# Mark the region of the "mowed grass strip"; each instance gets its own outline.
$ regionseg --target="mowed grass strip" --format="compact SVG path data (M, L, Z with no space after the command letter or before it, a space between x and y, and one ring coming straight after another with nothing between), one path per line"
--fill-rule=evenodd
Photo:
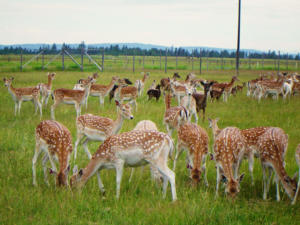
M53 178L49 176L51 186L47 187L44 182L40 158L37 165L37 177L38 187L32 187L32 158L34 154L35 140L35 128L40 123L39 116L34 116L34 105L29 102L23 102L20 116L14 117L14 103L11 96L2 82L0 89L0 186L0 224L299 224L300 218L299 212L300 206L299 200L293 207L285 192L281 191L281 202L276 202L276 189L274 183L271 187L267 202L262 200L262 175L260 163L256 158L254 170L255 185L251 187L251 181L248 171L248 162L242 161L241 172L247 173L241 184L241 191L235 200L227 199L221 187L219 199L215 199L215 185L216 175L214 162L207 159L207 163L209 187L207 189L202 181L196 188L191 185L185 163L185 153L180 157L176 170L176 186L178 198L178 202L172 203L169 188L166 199L162 199L161 187L151 182L148 166L142 172L138 167L135 171L133 179L129 184L130 169L125 170L121 185L121 193L119 201L115 199L116 182L114 170L102 170L101 175L107 192L105 199L101 196L98 186L96 176L91 178L81 192L60 188L55 188ZM263 99L260 104L254 99L247 97L245 88L242 93L238 93L236 97L231 96L226 104L222 101L212 103L208 102L206 117L220 118L219 127L235 126L243 129L258 126L277 126L283 128L289 136L289 144L286 159L286 172L291 176L298 170L294 157L295 148L300 141L300 97L296 96L283 102L282 97L277 101L271 99ZM130 131L140 120L149 119L155 122L161 131L167 131L162 123L165 107L163 99L149 101L145 90L143 95L138 100L138 109L136 113L133 109L134 119L124 121L121 132ZM24 72L22 73L0 73L1 82L4 77L14 76L13 87L34 86L41 82L47 82L46 72ZM115 119L117 115L115 104L106 98L104 107L100 106L98 98L90 96L88 108L82 107L82 113L90 113ZM76 114L74 106L62 104L55 110L56 120L62 123L71 131L74 143L76 139L76 133L75 120ZM53 89L60 88L72 88L78 79L87 77L92 72L57 72L56 78L53 82ZM100 74L97 83L108 84L112 76L126 77L133 81L142 77L138 72L134 74L126 72L112 73L105 72ZM230 71L222 72L217 71L207 73L196 77L229 82L234 72ZM172 72L165 74L152 71L145 87L146 91L154 79L158 82L163 77L172 76ZM84 167L88 162L87 157L80 144L78 151L77 161L80 167ZM256 78L260 72L242 71L240 77L241 82ZM213 144L212 133L208 126L208 121L200 119L199 125L206 129L210 136L210 151ZM48 105L43 111L43 119L50 119L50 106L54 103L50 97ZM96 142L90 142L89 148L94 153L100 144ZM176 143L177 132L173 132L173 137ZM177 101L173 100L171 105L176 105ZM189 70L183 74L183 80ZM170 160L169 167L174 166Z

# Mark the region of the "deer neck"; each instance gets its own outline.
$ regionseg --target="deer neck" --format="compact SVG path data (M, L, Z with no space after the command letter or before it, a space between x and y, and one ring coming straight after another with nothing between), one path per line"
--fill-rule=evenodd
M52 89L52 79L49 75L48 80L48 81L47 85L48 89Z
M170 93L169 93L165 95L165 103L166 109L167 111L170 107L171 101L171 97Z
M214 124L212 127L212 128L214 139L215 140L218 135L221 131L221 128L220 130L217 124Z
M112 129L112 134L117 134L120 130L123 124L124 119L122 115L121 114L121 110L119 110L118 116L116 120L113 122Z
M100 160L102 159L96 158L92 158L88 164L83 170L83 174L78 184L76 185L80 188L83 187L90 177L92 177L98 170L102 165L103 164Z
M142 80L142 84L143 83L146 81L147 77L145 74Z
M230 83L229 82L228 87L232 87L234 84L235 80L233 78Z
M8 90L10 94L11 94L14 99L16 98L16 96L15 89L12 85L11 83L8 87Z

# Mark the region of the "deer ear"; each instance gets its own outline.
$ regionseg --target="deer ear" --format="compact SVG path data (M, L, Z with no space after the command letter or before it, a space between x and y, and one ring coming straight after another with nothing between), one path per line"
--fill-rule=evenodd
M285 182L290 183L291 182L291 178L289 176L285 176L284 179Z
M116 106L120 106L120 104L118 100L115 100Z
M222 174L221 177L221 181L225 183L229 182L228 181L226 176Z
M245 173L241 174L239 178L238 179L239 184L243 179L245 174L243 174Z

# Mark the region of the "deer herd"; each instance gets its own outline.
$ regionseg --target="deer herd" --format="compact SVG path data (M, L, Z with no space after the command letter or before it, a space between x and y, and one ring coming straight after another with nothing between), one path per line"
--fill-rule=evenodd
M186 165L191 179L194 185L199 184L202 174L205 185L208 186L206 162L208 156L215 162L216 174L216 198L218 195L220 182L224 183L226 195L234 198L241 190L240 184L245 174L239 172L243 159L247 159L252 186L254 183L254 158L259 158L262 167L263 185L263 200L267 199L273 173L275 174L276 192L277 201L280 201L280 183L294 205L298 194L300 183L300 143L297 147L295 157L299 167L298 184L295 177L291 178L287 173L285 167L285 159L288 143L288 135L279 127L255 127L242 130L236 127L227 127L220 129L217 123L219 119L208 119L213 136L213 149L209 150L209 137L207 131L198 124L198 117L202 109L204 122L208 98L212 102L223 95L223 101L227 103L229 96L238 94L247 85L247 95L256 98L260 102L263 97L273 96L274 99L290 97L300 92L300 86L299 75L282 73L268 77L263 75L242 85L234 85L239 79L235 76L227 83L221 83L211 80L198 80L194 74L188 74L184 81L179 80L180 76L176 72L172 78L163 78L158 85L153 81L147 92L149 101L154 96L158 102L162 92L165 103L165 110L162 121L166 128L167 134L159 131L155 123L149 120L140 121L134 130L118 134L125 120L133 120L132 105L137 112L137 99L143 95L145 84L151 73L142 73L142 79L136 81L134 85L127 79L112 77L109 85L96 84L97 74L90 76L86 79L80 79L73 89L67 89L63 88L52 90L52 83L55 77L55 73L48 73L48 83L41 83L34 87L14 88L12 84L14 78L4 78L4 83L15 102L15 115L20 113L22 101L30 101L34 103L36 114L38 109L42 118L42 108L46 106L51 95L54 103L51 107L51 120L45 120L39 123L35 131L36 143L35 152L32 162L33 184L37 186L36 177L36 164L39 156L43 151L43 158L42 162L45 182L49 185L47 176L49 172L55 175L55 183L59 186L69 186L73 188L81 188L96 172L101 193L105 193L105 189L99 172L103 169L114 169L116 173L116 198L120 197L120 188L124 167L136 167L150 164L152 177L158 182L162 181L163 196L166 196L167 187L169 182L173 201L177 200L175 180L175 173L176 163L182 152L186 150ZM103 108L105 96L115 99L117 115L116 120L91 114L81 115L81 105L87 106L89 96L99 97L99 105ZM77 134L72 160L73 145L71 133L65 126L55 120L55 108L62 103L75 105L76 115L75 121ZM86 167L79 170L76 164L77 152L80 142L88 157L89 161ZM94 154L89 153L88 141L97 141L102 143ZM70 161L73 161L73 174L69 181ZM175 145L172 136L174 130L177 130L177 144ZM168 166L168 159L173 159L173 171ZM172 98L177 99L177 106L171 106ZM57 170L55 161L59 162L59 170ZM52 168L46 167L49 160ZM197 87L202 87L203 91L198 91ZM194 116L195 123L191 122Z

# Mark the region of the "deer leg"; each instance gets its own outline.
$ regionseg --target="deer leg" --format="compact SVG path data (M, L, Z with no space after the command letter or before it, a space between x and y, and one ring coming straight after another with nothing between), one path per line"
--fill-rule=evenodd
M18 115L20 115L20 111L22 103L22 101L21 99L18 103Z
M47 93L45 99L45 106L47 106L50 95L50 93ZM43 106L43 101L42 103ZM41 99L43 100L43 98Z
M217 178L216 183L216 189L215 198L219 197L218 196L219 185L221 178L220 169L218 165L216 169L217 169L217 173L216 180Z
M103 105L104 105L104 97L102 96L100 96L100 104Z
M48 160L48 155L46 154L45 153L43 159L42 163L44 174L44 180L47 186L49 186L48 175L47 169L46 165L49 159Z
M122 176L123 175L124 161L119 160L116 164L115 166L116 172L116 198L119 199L120 193L120 188Z
M81 132L77 132L77 139L75 143L74 152L74 165L76 160L77 155L77 151L78 145L84 136L85 135Z
M130 184L134 173L134 168L132 166L131 170L131 173L129 178L129 182Z
M36 103L39 108L40 114L40 119L42 116L42 105L39 101L39 99L36 99Z
M192 113L194 114L195 121L196 125L198 123L198 119L197 112Z
M81 104L75 103L76 114L76 118L78 118L81 114Z
M106 192L103 184L100 176L100 170L98 170L97 175L98 185L100 190L103 195L106 193L104 192Z
M89 140L88 137L83 143L83 147L89 159L93 158L92 157L91 153L89 152L87 144L88 144Z
M36 143L34 158L33 156L32 162L32 166L33 180L33 185L36 186L37 186L36 177L36 163L39 156L41 152L41 147L39 142Z
M15 104L15 113L14 113L16 117L18 108L18 103L16 101Z
M176 168L176 163L179 157L183 151L181 150L183 150L180 144L178 144L177 147L177 149L175 157L173 164L173 168L174 172Z
M202 122L206 121L205 120L205 108L202 109L203 113L203 117Z
M251 152L250 154L249 152L248 161L248 167L251 177L251 185L254 186L254 181L253 172L254 156L253 152Z
M299 166L298 176L298 180L297 189L295 195L291 204L294 205L296 202L300 187L300 168Z
M202 170L204 174L204 181L207 188L209 186L207 178L207 174L206 163L206 157L207 156L203 157L202 168Z
M55 109L59 104L61 102L57 102L55 101L53 105L51 107L51 119L54 120L55 120Z
M278 175L276 173L275 177L276 185L276 198L279 203L280 200L280 183Z

